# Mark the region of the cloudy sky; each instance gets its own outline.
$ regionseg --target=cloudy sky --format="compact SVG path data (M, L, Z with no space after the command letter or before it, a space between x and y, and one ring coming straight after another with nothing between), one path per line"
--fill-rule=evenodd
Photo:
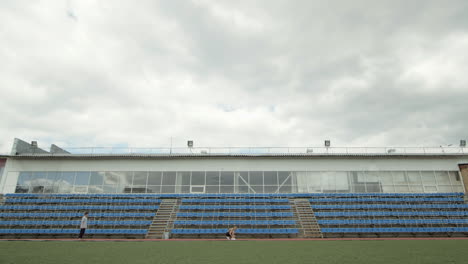
M15 136L27 141L38 140L41 148L53 143L63 146L119 146L148 147L169 146L171 136L175 145L185 145L186 139L193 139L196 146L321 146L324 139L331 139L334 146L435 146L458 143L459 139L468 139L468 1L232 1L206 0L182 1L107 1L89 0L52 1L2 0L0 4L0 152L9 152Z

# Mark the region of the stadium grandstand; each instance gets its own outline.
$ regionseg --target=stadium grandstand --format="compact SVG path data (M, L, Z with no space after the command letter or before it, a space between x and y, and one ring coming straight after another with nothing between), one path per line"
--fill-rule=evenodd
M238 226L238 236L242 238L338 238L359 237L374 238L407 237L464 237L468 235L468 206L465 194L468 181L468 150L462 142L459 147L407 148L393 147L371 148L334 148L327 142L325 147L278 148L195 148L191 141L186 148L153 149L107 148L62 148L53 144L49 150L40 149L36 141L30 143L15 138L11 153L0 156L0 238L75 238L79 231L80 219L85 211L89 212L90 219L86 237L98 238L176 239L181 238L222 238L229 227Z

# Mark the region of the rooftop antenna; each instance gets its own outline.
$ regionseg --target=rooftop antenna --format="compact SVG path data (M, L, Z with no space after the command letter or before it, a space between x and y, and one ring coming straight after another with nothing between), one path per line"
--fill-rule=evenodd
M171 135L170 140L170 156L172 153L172 146L173 142L173 138Z
M191 153L192 153L192 149L194 145L194 144L193 140L188 140L187 143L187 145Z
M446 146L444 145L440 145L440 147L442 151L442 153L445 153L445 151L444 147L449 147L453 145L454 144L447 144Z
M331 145L331 141L330 140L325 140L324 142L324 146L326 147L326 151L328 154L329 148Z

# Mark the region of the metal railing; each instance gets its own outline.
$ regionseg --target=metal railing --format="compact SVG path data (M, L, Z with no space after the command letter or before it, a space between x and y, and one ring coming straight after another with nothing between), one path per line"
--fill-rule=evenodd
M269 154L271 155L290 154L313 155L396 155L468 155L468 148L458 147L203 147L189 148L185 147L163 148L142 148L120 147L81 147L79 148L65 148L72 154L90 155L119 154L123 155L130 154L179 155L184 154L205 155L240 155L244 154L259 155Z

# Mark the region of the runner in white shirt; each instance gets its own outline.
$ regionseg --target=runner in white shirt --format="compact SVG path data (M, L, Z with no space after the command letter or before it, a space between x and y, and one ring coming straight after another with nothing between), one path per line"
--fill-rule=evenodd
M85 212L81 220L80 227L80 231L79 238L82 239L84 234L87 227L88 221L88 212Z

